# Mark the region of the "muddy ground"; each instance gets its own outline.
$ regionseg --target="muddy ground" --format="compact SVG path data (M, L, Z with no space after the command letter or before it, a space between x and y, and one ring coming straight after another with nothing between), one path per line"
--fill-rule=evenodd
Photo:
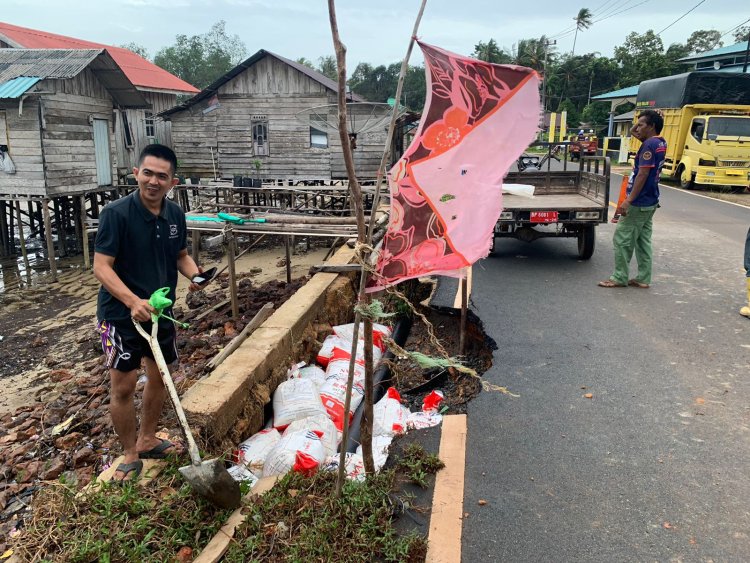
M0 316L0 383L4 388L0 401L0 554L14 528L19 527L31 496L44 481L62 478L84 485L121 451L108 418L109 382L95 326L95 300L99 285L90 272L82 272L80 268L68 268L61 273L58 283L46 283L0 294L4 314ZM309 250L301 244L292 258L293 283L287 285L283 246L269 245L246 254L238 262L240 319L232 320L228 304L211 309L228 298L228 279L225 273L201 292L188 294L184 279L178 287L175 318L190 323L189 329L178 329L179 368L172 373L180 393L203 375L206 363L244 327L264 304L272 302L277 308L305 283L310 266L322 263L330 242L323 241ZM451 370L426 371L401 360L395 361L393 382L411 410L420 410L422 398L434 387L446 392L445 405L450 413L465 412L465 404L482 389L479 379L458 376ZM420 305L419 310L428 317L449 355L458 356L459 324L456 316ZM491 343L487 343L477 319L470 320L466 354L471 366L483 373L491 363ZM439 355L425 324L416 319L405 348ZM180 440L179 429L171 409L164 409L162 436ZM219 256L203 256L203 266L221 265ZM429 287L420 291L429 295Z

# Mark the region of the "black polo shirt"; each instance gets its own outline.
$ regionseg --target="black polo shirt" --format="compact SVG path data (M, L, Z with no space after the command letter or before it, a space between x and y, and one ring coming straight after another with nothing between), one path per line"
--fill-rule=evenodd
M187 247L187 233L185 215L179 205L164 198L160 214L156 216L144 206L137 190L129 195L107 205L101 212L95 245L95 252L115 257L114 270L126 286L135 294L147 300L155 290L164 287L170 287L169 297L174 301L178 273L177 264L178 254ZM114 321L131 319L131 311L102 286L99 292L97 306L97 316L99 320Z

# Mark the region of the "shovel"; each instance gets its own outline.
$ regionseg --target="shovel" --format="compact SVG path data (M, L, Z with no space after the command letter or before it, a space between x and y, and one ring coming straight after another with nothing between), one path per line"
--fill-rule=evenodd
M163 381L175 410L188 445L188 450L191 461L190 465L178 468L181 474L197 493L204 497L217 507L224 509L234 509L240 507L241 495L239 483L232 478L221 460L217 459L202 461L175 388L157 339L158 319L152 316L152 328L150 337L137 320L133 319L134 324L138 332L148 341Z

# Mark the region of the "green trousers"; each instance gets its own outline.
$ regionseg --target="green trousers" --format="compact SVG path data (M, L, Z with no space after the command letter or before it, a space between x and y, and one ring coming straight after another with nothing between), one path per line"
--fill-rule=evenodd
M640 207L631 206L624 217L620 218L613 237L615 264L614 272L610 278L613 282L622 285L627 285L629 279L629 265L634 252L638 265L638 273L634 279L641 283L650 284L652 276L652 247L651 242L653 227L653 216L658 206Z

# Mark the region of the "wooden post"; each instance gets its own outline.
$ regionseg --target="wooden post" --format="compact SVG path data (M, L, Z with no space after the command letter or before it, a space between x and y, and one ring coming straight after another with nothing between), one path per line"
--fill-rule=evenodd
M58 197L53 200L53 205L55 220L55 224L58 236L58 247L60 250L62 256L67 256L67 245L66 226L63 217L62 209Z
M53 283L58 281L55 251L53 240L49 207L49 199L43 199L41 205L44 224L45 233L48 256L48 259Z
M87 214L86 211L86 195L81 195L79 200L80 202L80 221L82 237L82 247L84 263L84 268L87 270L91 268L89 250L89 245L86 221Z
M33 207L33 203L30 199L27 202L27 209L29 221L29 226L30 232L34 232L35 228L35 223Z
M196 264L199 264L200 246L200 230L193 230L191 235L192 241L192 257Z
M235 320L239 318L239 313L237 289L236 271L235 267L236 245L236 240L233 231L230 229L227 234L228 238L228 252L229 282L232 316Z
M459 355L464 355L466 342L466 328L468 308L468 303L467 277L465 276L460 280L461 290L461 314L460 327L459 350ZM467 271L465 275L469 275Z
M12 235L9 232L6 214L6 203L4 200L0 200L0 256L9 256L11 253L11 248L10 239Z
M25 236L23 231L23 227L20 204L20 201L16 200L15 205L15 209L19 233L19 238L22 256L26 275L29 282L30 282L30 277L31 275L30 268L25 241Z
M290 235L285 235L285 244L286 266L286 274L287 284L291 283L291 253L290 248L291 244L290 239L291 239Z

